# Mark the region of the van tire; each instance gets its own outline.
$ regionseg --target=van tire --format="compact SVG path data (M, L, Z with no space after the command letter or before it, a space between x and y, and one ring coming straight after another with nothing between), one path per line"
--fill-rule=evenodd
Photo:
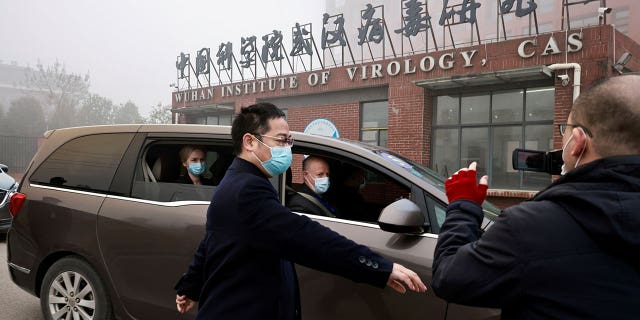
M87 262L77 257L66 257L59 260L52 265L44 276L40 292L40 303L44 317L48 320L65 319L67 314L71 313L81 319L102 320L112 319L112 309L111 302L103 282L98 275Z

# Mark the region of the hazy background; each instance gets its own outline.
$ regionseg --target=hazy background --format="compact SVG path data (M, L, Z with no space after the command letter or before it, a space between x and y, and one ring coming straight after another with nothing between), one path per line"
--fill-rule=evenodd
M285 39L291 36L291 28L297 23L313 23L314 34L318 34L322 26L321 19L325 9L325 1L312 0L220 1L209 0L157 1L144 0L140 1L113 0L109 1L81 0L0 0L0 59L5 65L15 61L21 66L34 66L39 62L46 66L52 65L57 61L65 65L67 73L83 74L90 73L90 91L110 99L115 103L124 103L130 100L138 106L141 114L146 115L156 104L170 105L172 88L168 84L176 82L175 61L180 52L190 53L194 59L196 51L204 47L210 47L213 59L221 42L233 42L234 52L239 51L240 37L254 35L259 38L275 29L283 32Z

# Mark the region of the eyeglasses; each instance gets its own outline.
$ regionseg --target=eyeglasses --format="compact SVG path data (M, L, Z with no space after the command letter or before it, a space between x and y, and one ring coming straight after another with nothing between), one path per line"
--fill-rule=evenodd
M578 127L583 129L586 134L590 137L594 137L593 136L589 129L579 124L559 123L561 124L558 124L559 131L561 136L564 137L567 127Z
M290 136L286 138L282 137L272 136L269 135L255 134L256 136L265 137L271 138L277 142L279 146L292 146L294 142L294 139Z

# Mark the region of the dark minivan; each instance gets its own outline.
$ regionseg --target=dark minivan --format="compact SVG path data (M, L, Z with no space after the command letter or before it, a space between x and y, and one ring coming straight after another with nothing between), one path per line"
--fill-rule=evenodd
M233 157L229 127L196 125L118 125L61 129L48 132L11 201L13 224L7 236L8 263L12 281L39 298L46 319L191 319L196 314L179 315L175 309L174 284L186 269L204 232L206 211L216 187L180 183L179 150L186 145L199 145L206 151L207 178L219 182ZM328 159L332 171L331 188L340 191L341 177L354 167L364 170L365 181L357 191L363 202L357 207L366 210L357 215L338 217L308 215L314 220L418 272L425 283L430 283L434 249L441 224L444 220L447 201L441 178L431 171L389 150L356 142L292 132L295 142L293 148L294 162L289 172L271 179L284 204L287 193L301 184L301 162L305 155L318 155ZM296 265L298 270L304 319L499 319L498 310L466 307L450 304L436 297L432 292L399 294L390 289L379 289ZM485 211L487 218L493 218L500 211L486 203Z

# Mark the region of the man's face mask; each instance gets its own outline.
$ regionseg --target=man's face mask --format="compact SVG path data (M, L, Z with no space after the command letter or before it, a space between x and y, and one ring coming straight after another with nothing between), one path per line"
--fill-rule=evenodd
M276 176L283 173L290 167L292 160L292 154L290 146L278 146L270 147L260 140L256 138L257 141L266 147L270 149L271 154L271 158L265 161L260 160L254 152L253 154L260 162L263 167L271 177Z
M315 178L311 178L314 179L314 190L317 194L321 194L325 193L328 189L330 185L330 182L328 177L319 178Z
M203 162L192 162L189 164L188 171L195 176L199 176L204 173L205 169L205 163Z

